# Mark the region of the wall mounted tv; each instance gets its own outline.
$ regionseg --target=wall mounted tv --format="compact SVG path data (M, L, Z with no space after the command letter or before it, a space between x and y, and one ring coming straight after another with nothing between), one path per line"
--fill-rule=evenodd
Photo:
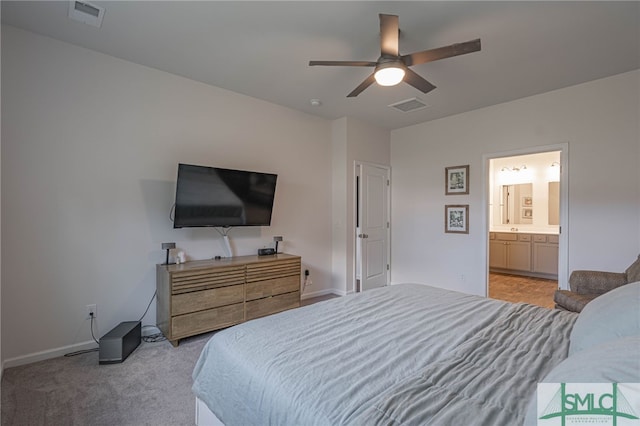
M271 222L277 175L266 173L183 164L179 164L178 169L176 189L174 224L174 228L191 227L269 226Z

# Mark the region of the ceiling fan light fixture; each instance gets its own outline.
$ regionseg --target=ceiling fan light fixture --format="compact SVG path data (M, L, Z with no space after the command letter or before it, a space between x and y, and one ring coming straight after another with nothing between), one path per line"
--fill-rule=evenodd
M418 90L426 94L437 87L416 73L410 67L416 65L465 54L481 50L481 44L480 39L422 51L406 55L399 55L399 19L397 15L379 14L380 24L380 56L376 62L366 61L309 61L309 66L337 66L360 67L375 67L373 73L368 75L358 86L347 95L348 98L356 97L375 82L381 86L393 86L403 81Z
M377 65L374 77L377 83L382 86L392 86L396 85L402 81L405 75L405 71L403 66L397 62L388 62Z

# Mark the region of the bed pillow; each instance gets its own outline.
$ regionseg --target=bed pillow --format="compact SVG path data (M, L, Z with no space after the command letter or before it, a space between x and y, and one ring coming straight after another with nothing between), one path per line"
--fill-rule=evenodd
M603 344L586 349L569 357L553 368L541 382L546 383L640 383L640 359L638 355L640 351L640 335L636 335L610 340ZM533 395L529 403L525 419L524 426L537 426L537 393L534 389Z
M587 304L579 315L571 332L570 339L569 356L588 348L619 337L635 335L640 335L640 281L621 286L598 297Z

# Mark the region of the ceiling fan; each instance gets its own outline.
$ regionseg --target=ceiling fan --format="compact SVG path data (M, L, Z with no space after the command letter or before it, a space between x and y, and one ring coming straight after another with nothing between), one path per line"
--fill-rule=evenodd
M384 86L392 86L404 81L426 94L437 87L410 69L411 66L473 52L481 50L481 44L479 39L414 53L407 55L399 55L399 18L395 15L379 14L381 39L381 55L376 62L356 61L310 61L309 66L342 66L375 67L374 72L370 75L346 97L355 97L375 82Z

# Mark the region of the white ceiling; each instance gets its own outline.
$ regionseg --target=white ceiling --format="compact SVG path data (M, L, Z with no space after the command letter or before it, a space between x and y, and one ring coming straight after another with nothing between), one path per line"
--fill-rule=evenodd
M97 28L68 19L68 1L20 2L2 1L2 22L127 60L329 119L352 116L385 128L394 129L572 85L640 68L640 2L536 2L380 1L358 2L345 1L251 2L130 1L116 2L88 1L106 8L102 28ZM394 87L371 86L356 98L345 97L373 70L369 68L328 67L308 67L308 60L353 60L376 61L379 55L379 13L400 15L400 54L406 54L478 38L482 39L482 51L412 67L438 88L426 95L403 83ZM419 111L403 113L387 106L416 96L431 106ZM321 99L321 106L315 107L310 104L312 98Z

